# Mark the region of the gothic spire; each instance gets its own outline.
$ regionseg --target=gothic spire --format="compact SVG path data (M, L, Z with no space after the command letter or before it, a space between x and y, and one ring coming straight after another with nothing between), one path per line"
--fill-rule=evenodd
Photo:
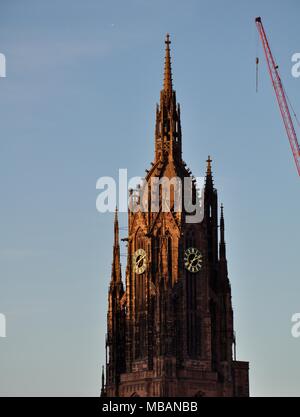
M119 246L119 232L118 215L118 208L116 207L115 211L114 228L114 247Z
M212 161L210 156L208 156L208 158L206 162L207 162L207 173L206 171L207 177L209 174L210 176L212 172L211 167L211 163Z
M104 370L104 366L102 366L102 370L101 385L101 397L105 397L106 396L105 391L105 383Z
M116 283L120 283L121 281L121 271L120 256L119 235L118 213L118 211L117 206L115 210L114 229L114 239L113 252L112 273L111 281Z
M206 189L210 188L213 189L213 184L212 169L211 164L212 160L210 156L208 156L207 163L206 175L205 182L205 187Z
M165 41L166 46L165 49L165 57L164 74L164 78L163 89L165 93L171 94L172 90L172 73L171 66L170 47L170 43L171 43L169 34L167 33Z
M226 259L226 253L225 236L225 232L224 217L223 208L223 204L221 204L221 208L220 227L220 259Z
M163 88L160 93L160 103L156 110L155 144L155 161L168 159L171 161L181 161L181 156L182 152L181 145L181 134L180 111L179 107L176 102L176 94L173 89L172 80L172 75L170 49L170 43L171 43L169 34L167 34L165 40L165 54L164 73Z

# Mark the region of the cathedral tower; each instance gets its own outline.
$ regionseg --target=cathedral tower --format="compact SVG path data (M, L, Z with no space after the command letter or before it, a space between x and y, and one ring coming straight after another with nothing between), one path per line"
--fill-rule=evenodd
M118 216L115 216L112 272L108 298L106 353L106 379L103 375L101 396L155 396L159 397L200 396L249 396L248 363L234 360L232 350L234 341L233 318L230 283L228 278L225 239L225 227L223 206L219 220L217 191L213 185L212 160L208 156L205 180L203 214L201 221L192 222L188 220L190 214L183 203L184 187L180 194L181 211L175 209L179 198L175 194L175 183L170 187L171 191L167 197L160 189L158 193L153 193L153 180L167 179L171 182L175 178L182 184L189 177L191 202L195 205L199 204L199 194L190 171L182 159L182 138L180 116L180 107L177 103L172 78L169 34L166 39L163 89L160 93L160 102L156 109L155 150L154 159L146 176L139 198L140 203L147 203L148 210L128 210L127 264L124 288L121 275Z

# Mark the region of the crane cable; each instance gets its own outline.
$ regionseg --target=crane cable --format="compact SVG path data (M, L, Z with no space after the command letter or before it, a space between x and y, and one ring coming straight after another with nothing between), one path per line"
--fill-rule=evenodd
M279 76L282 87L282 88L287 99L288 104L291 110L296 121L298 126L300 127L300 122L295 111L293 106L291 102L283 84L282 78L280 76L278 68L278 65L276 65L276 68L275 68L278 75Z
M259 49L260 43L259 34L257 34L256 53L256 92L258 92L258 78L259 74L258 70L259 60ZM282 86L283 89L289 105L295 119L299 128L300 128L300 120L299 120L294 108L284 87L281 77L280 78L280 79ZM278 72L278 68L277 66L277 70Z
M281 78L279 74L278 68L278 64L276 68L277 73L278 73L282 88L288 103L288 105L293 114L293 115L298 126L300 129L300 122L297 116L296 112L286 91ZM298 153L299 151L299 146L297 141ZM299 155L300 157L300 152Z
M300 122L294 109L294 108L284 87L282 83L282 86L287 99L289 105L291 109L297 123L300 128Z

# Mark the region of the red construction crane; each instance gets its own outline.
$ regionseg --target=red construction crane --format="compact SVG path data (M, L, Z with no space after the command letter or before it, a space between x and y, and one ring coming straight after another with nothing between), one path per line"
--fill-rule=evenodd
M261 17L257 17L255 21L262 43L264 50L265 55L267 62L270 75L276 95L280 110L291 147L299 176L300 176L300 149L290 112L285 93L279 73L278 68L273 57L266 35L261 19Z

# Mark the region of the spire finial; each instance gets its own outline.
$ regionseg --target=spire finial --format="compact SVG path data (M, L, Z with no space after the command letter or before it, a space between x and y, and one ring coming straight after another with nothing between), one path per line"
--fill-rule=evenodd
M220 221L221 237L221 241L225 242L224 241L224 231L225 227L224 224L224 219L223 204L221 204L221 210Z
M170 93L172 90L172 75L171 66L170 47L170 42L171 44L169 32L166 35L165 42L166 46L165 51L165 57L164 76L164 82L163 87L164 91Z
M210 156L208 156L208 158L206 162L207 162L207 175L211 175L212 172L211 168L211 164L212 160Z

